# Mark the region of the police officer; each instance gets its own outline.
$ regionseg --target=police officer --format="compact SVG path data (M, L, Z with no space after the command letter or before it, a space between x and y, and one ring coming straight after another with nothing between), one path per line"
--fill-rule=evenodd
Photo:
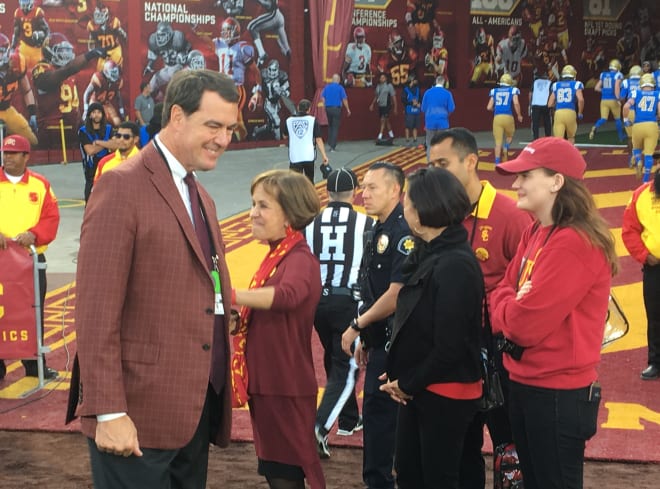
M353 209L352 205L358 185L358 178L351 169L341 168L332 172L327 179L329 205L306 229L306 238L311 250L319 259L321 267L322 295L316 312L314 325L324 349L324 363L327 379L327 384L316 417L316 433L319 456L327 459L330 455L327 445L327 434L338 418L338 435L349 436L362 428L355 393L355 386L358 370L355 360L341 349L341 338L346 326L357 314L358 294L356 288L363 249L363 235L373 227L373 219Z
M391 331L391 323L398 293L404 282L402 266L406 256L410 254L414 245L410 231L403 216L403 209L400 201L405 179L403 171L398 167L388 162L376 162L369 168L363 180L363 198L365 210L378 218L372 237L366 240L363 261L360 268L360 286L363 303L359 309L359 315L351 321L342 338L342 349L349 354L356 338L360 335L362 342L355 347L355 357L359 365L366 365L363 408L364 428L363 481L369 489L394 488L394 478L392 474L397 406L386 393L379 391L380 382L379 377L385 371L386 349Z

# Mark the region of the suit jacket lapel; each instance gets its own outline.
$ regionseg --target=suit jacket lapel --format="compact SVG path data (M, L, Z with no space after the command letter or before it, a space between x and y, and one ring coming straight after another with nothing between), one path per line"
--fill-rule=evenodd
M141 151L145 152L144 159L145 166L152 172L151 181L155 188L161 195L174 214L180 225L185 237L194 251L197 258L204 269L207 269L206 261L200 244L195 232L192 222L166 163L153 145L149 145ZM209 280L213 280L212 279L209 273Z

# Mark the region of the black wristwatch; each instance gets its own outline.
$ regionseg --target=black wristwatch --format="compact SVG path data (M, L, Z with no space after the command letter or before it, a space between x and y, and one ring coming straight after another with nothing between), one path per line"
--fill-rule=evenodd
M358 324L358 319L357 317L353 319L349 325L351 329L352 329L358 332L361 332L361 329Z

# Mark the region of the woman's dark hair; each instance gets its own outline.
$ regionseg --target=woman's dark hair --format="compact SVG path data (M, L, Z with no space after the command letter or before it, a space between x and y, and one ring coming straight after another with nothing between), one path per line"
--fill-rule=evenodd
M590 192L582 181L564 175L564 184L558 192L552 210L552 218L555 225L561 227L572 227L585 237L593 246L602 250L610 266L613 276L618 272L618 259L615 247L615 241L608 224L600 213ZM552 170L544 168L545 173L550 176L558 173Z
M653 184L654 190L654 194L656 199L660 199L660 167L659 167L655 174Z
M471 209L469 198L462 184L453 174L443 168L423 168L409 175L407 191L408 198L418 213L420 222L424 226L435 228L440 228L455 224L461 224Z

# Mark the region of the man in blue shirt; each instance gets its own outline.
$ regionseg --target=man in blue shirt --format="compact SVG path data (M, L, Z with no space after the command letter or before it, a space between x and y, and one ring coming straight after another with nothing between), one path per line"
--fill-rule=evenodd
M344 88L340 83L340 78L338 74L332 75L332 82L325 86L321 94L321 97L325 106L328 123L328 143L331 153L335 151L336 147L341 115L341 108L342 104L346 108L347 114L350 118L351 114L346 93Z
M440 74L436 79L435 86L426 91L423 96L421 109L425 116L426 139L427 157L430 146L430 142L434 135L445 129L449 128L449 116L455 109L455 105L453 97L450 91L444 88L445 82L445 78Z

